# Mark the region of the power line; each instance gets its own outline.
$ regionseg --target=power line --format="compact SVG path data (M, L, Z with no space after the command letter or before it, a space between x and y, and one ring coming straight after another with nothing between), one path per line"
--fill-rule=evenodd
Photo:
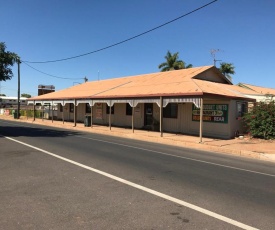
M66 58L59 59L53 60L43 61L24 61L26 65L26 62L29 63L47 63L64 61L77 58L95 53L111 48L127 42L134 39L144 35L160 28L178 20L189 15L206 7L218 1L219 0L215 0L198 8L187 13L176 18L158 26L139 34L124 40L102 48L86 53L70 57Z
M24 61L22 61L24 64L33 69L36 70L36 71L48 76L61 79L64 79L69 80L67 79L71 80L75 80L84 79L82 78L70 78L60 77L46 73L35 68L31 66Z
M2 86L3 89L4 87L4 90L12 91L16 91L17 93L18 89L12 88L7 88L6 86ZM24 90L21 91L24 91L25 93L34 94L38 92L36 92L22 89Z

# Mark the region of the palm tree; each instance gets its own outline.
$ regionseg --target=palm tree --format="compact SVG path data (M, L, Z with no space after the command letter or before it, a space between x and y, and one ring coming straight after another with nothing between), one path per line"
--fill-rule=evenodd
M235 68L233 64L232 63L228 63L222 62L221 64L220 62L220 67L219 69L222 73L223 74L231 81L232 81L232 76L229 74L235 74Z
M162 63L157 67L162 70L160 71L162 72L181 69L191 68L193 67L192 64L190 64L186 65L184 61L180 60L177 59L179 58L178 55L179 54L178 52L173 54L172 55L170 51L168 51L165 57L166 61L167 62Z

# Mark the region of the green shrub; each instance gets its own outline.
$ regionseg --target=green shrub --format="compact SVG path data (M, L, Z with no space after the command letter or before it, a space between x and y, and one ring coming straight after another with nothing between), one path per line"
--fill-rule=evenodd
M275 102L271 101L270 103L266 103L262 102L258 103L254 106L250 112L246 113L243 120L244 120L245 125L248 129L248 131L253 137L257 137L267 139L274 139L275 137Z
M21 117L22 116L34 117L33 116L34 113L33 110L20 110ZM36 109L35 113L35 117L38 118L42 118L42 111L37 111Z

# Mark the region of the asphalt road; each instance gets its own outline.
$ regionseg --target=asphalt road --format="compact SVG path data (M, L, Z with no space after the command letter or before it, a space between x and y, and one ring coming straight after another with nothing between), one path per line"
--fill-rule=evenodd
M77 132L56 128L0 120L0 223L1 229L242 229L275 229L275 164L256 160L214 153L126 139L83 132Z

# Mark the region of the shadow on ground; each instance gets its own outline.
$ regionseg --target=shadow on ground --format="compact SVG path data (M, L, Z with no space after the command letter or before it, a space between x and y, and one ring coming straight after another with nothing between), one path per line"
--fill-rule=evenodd
M4 136L15 137L23 136L30 137L64 137L76 135L80 135L80 133L75 131L63 130L54 129L48 128L30 127L25 127L7 126L0 126L0 138Z

